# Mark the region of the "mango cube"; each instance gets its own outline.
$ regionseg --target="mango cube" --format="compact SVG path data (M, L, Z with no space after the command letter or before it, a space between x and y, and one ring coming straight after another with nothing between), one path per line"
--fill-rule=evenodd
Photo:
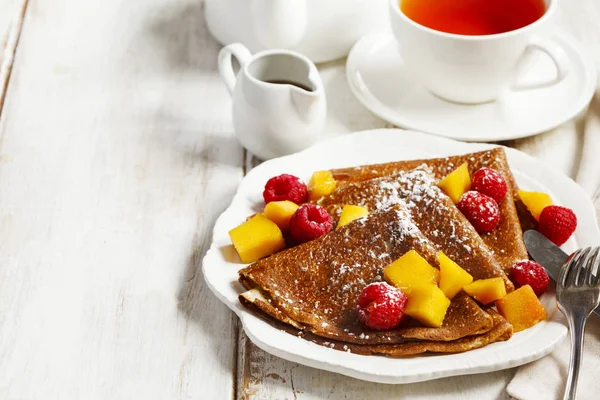
M551 197L547 194L539 192L531 192L519 190L519 196L529 211L537 221L542 211L545 207L553 204Z
M440 267L439 287L443 291L447 298L451 299L464 288L463 287L469 284L473 281L473 277L456 263L441 251L440 251L437 256Z
M514 331L517 332L526 329L547 318L547 313L534 292L529 285L525 285L496 301L496 306L500 314L508 320L513 326Z
M268 203L265 207L264 212L264 216L273 222L283 231L287 231L289 227L289 222L291 218L299 206L291 201L286 200L284 201L273 201Z
M281 231L276 224L261 214L256 214L254 217L235 228L229 231L229 235L236 250L243 263L250 263L277 252L285 247L285 241Z
M335 190L336 186L336 182L332 175L330 171L317 171L313 173L313 174L307 186L309 193L309 200L315 200L324 196L331 194Z
M451 198L454 203L458 203L464 193L470 190L471 184L471 180L468 168L468 164L465 162L439 182L438 186Z
M439 271L431 265L414 250L410 250L391 264L384 268L384 278L388 283L401 289L408 295L414 286L420 286L428 284L437 284L439 277Z
M430 327L437 327L441 326L450 303L450 301L438 287L434 284L426 284L419 286L414 286L408 296L408 301L405 310L405 314L417 320L423 324Z
M488 304L507 295L504 281L501 277L487 279L477 280L467 285L463 288L466 293L478 301L483 304Z
M351 205L345 205L342 209L339 220L337 226L338 228L346 225L354 220L368 215L369 213L367 209L363 207Z

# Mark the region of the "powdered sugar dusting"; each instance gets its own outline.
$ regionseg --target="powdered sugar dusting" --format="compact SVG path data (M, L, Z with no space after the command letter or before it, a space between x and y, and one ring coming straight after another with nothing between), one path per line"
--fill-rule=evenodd
M416 169L398 174L393 181L383 177L378 184L378 190L375 194L375 204L377 209L384 209L392 205L401 204L410 210L416 207L418 203L424 202L428 205L441 195L441 191L435 184L435 180L429 169L425 164Z

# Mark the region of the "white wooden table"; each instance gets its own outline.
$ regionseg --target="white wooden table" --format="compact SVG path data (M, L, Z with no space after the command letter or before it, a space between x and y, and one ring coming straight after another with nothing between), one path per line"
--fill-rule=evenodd
M216 73L216 55L220 47L205 29L202 0L0 0L0 43L2 56L0 137L0 399L293 399L456 398L458 392L465 398L490 399L506 398L505 389L515 370L401 386L372 384L288 362L260 351L241 333L237 318L209 292L200 273L200 262L210 242L214 220L226 207L244 173L257 162L236 143L230 119L230 100ZM596 103L584 117L537 137L506 143L546 160L593 191L600 183L592 172L600 169L600 162L588 154L590 145L600 134L600 104ZM326 136L389 125L370 114L352 96L345 81L343 61L320 66L328 91L330 120ZM594 0L563 1L559 23L577 37L600 64L600 4Z

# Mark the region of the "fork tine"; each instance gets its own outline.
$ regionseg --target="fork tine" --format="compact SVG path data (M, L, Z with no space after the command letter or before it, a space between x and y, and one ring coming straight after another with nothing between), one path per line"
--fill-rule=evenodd
M577 285L575 285L579 287L587 284L594 269L594 264L596 255L595 254L595 248L590 248L590 250L586 255L584 259L582 259L580 266L580 272L578 276Z
M593 257L590 261L589 269L587 278L585 284L589 286L597 286L600 282L600 247L597 247L592 250Z
M573 253L569 260L562 266L559 274L559 278L557 282L560 286L565 287L567 286L567 282L569 277L571 274L571 270L574 264L574 260L578 255L578 251L574 252L576 253Z
M561 284L566 287L575 285L576 282L581 269L580 263L582 259L587 253L589 250L589 248L584 248L576 251L568 262L563 267L564 270L562 275Z
M586 283L589 278L590 274L594 269L594 264L593 264L595 260L594 249L590 247L586 247L582 252L582 256L577 266L577 274L575 282L575 286L580 287Z
M561 287L566 287L567 283L567 277L569 276L570 270L573 264L572 261L575 255L572 256L561 268L557 282L557 284Z

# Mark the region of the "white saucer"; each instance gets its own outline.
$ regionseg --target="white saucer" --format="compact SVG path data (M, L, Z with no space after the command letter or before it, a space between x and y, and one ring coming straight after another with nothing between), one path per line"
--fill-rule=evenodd
M346 68L349 85L360 102L378 116L395 125L460 140L471 141L495 141L522 138L547 131L575 117L590 101L596 87L596 74L593 61L576 41L565 33L554 31L548 36L561 45L571 63L569 74L561 83L547 88L517 92L507 92L494 102L477 105L462 105L445 101L428 92L405 67L398 53L395 40L391 33L372 33L359 40L349 55ZM548 58L536 52L527 60L530 68L523 78L524 81L555 77L555 67Z

